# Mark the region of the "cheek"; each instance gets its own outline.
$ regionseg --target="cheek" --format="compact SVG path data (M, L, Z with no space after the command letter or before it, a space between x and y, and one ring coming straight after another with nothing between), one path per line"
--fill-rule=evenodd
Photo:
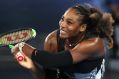
M77 35L80 31L78 27L74 28L75 27L69 27L69 35L73 36Z

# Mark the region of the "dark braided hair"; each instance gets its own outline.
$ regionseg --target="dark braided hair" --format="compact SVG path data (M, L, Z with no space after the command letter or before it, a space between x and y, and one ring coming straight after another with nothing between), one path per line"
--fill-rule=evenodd
M112 37L113 32L112 29L113 31L113 26L111 25L115 22L114 21L110 13L104 13L97 9L93 7L89 4L85 4L81 5L78 4L78 5L71 7L71 8L76 10L78 14L83 15L82 23L86 24L87 25L86 32L92 32L96 33L99 37L104 38L106 38L107 39L109 43L108 44L111 49L113 46L113 41L111 35Z

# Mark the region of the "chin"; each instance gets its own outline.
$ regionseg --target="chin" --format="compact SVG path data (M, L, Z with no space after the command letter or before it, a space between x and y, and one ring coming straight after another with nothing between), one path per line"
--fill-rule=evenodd
M65 39L69 38L68 37L67 35L61 35L60 33L60 38Z

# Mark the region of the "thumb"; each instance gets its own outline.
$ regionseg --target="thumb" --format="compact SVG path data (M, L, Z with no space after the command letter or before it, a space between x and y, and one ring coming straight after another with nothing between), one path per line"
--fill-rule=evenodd
M17 54L15 53L19 52L19 47L17 43L11 50L12 55L13 54Z

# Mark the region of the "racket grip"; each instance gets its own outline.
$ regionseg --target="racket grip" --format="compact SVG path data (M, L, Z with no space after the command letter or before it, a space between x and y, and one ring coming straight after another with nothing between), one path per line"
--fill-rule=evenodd
M17 61L21 62L22 61L26 58L25 57L23 53L22 52L18 52L16 55L16 57Z

